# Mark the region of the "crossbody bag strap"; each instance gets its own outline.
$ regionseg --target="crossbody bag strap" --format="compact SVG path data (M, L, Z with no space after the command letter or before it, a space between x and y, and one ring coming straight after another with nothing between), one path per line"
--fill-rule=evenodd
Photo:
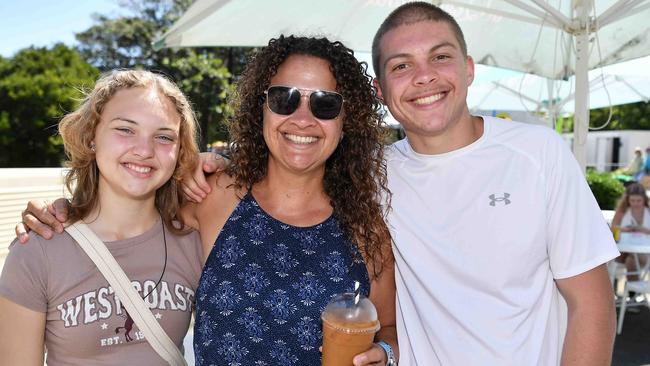
M144 334L146 339L155 351L167 362L173 366L187 366L185 359L178 348L165 332L159 322L154 318L153 314L133 287L129 279L105 245L87 225L79 221L69 226L65 229L85 251L109 283L135 323Z

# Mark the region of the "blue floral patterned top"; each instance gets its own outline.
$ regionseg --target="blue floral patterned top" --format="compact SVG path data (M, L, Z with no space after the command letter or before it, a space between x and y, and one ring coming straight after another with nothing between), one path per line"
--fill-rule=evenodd
M282 223L264 212L250 193L242 199L225 224L205 264L196 295L196 319L194 331L194 348L197 365L261 366L280 365L320 365L321 325L320 315L330 298L337 293L352 291L355 279L361 283L362 293L367 296L369 291L368 273L364 262L355 247L343 232L334 216L313 227L296 227Z

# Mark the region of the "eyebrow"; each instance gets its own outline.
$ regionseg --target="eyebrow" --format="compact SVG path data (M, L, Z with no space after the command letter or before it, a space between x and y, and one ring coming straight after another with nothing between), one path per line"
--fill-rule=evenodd
M137 125L139 123L138 122L127 118L121 117L118 116L110 120L109 122L118 121L124 121L133 124ZM158 130L163 130L167 131L177 132L177 130L169 127L160 127L162 128L158 128Z
M431 53L436 51L441 48L446 47L450 47L456 49L458 48L451 42L446 41L434 46L429 49L428 53ZM382 70L384 69L390 60L397 58L408 57L412 55L408 53L397 53L399 54L392 55L387 58L384 62L382 66Z

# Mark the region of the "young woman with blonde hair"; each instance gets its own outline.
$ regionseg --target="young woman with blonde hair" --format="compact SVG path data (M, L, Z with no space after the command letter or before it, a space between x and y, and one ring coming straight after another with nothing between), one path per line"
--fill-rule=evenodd
M172 222L181 202L179 178L197 164L196 121L189 102L176 85L164 77L147 71L124 70L112 72L101 77L77 110L65 116L58 126L68 158L66 184L72 194L69 222L83 221L102 240L176 346L181 346L190 322L193 301L201 270L201 244L198 234L184 229L181 222ZM45 345L48 365L105 365L128 364L159 365L166 364L150 346L102 274L88 256L68 233L55 234L50 243L35 234L30 235L28 246L13 242L0 279L0 365L43 365Z

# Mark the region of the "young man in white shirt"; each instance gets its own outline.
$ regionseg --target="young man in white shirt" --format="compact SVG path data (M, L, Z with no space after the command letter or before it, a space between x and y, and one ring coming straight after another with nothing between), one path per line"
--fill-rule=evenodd
M615 243L580 169L563 140L551 129L491 118L470 115L466 101L468 87L474 78L474 61L469 57L460 27L450 15L430 3L404 4L389 15L376 34L373 44L373 62L379 96L406 131L406 138L389 147L386 155L389 187L393 194L387 222L393 235L396 270L400 365L610 365L614 336L615 314L612 291L604 264L618 255Z

